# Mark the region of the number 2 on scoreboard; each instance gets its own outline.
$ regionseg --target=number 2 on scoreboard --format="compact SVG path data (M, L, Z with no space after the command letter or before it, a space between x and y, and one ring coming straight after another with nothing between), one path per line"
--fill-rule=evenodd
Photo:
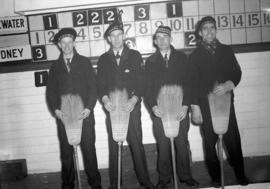
M102 24L102 18L103 20L102 14L102 10L89 10L88 13L89 23L90 27L92 25L98 25Z
M187 47L191 47L196 45L196 37L194 33L195 32L185 32L184 37L185 35L185 46Z
M82 26L86 26L87 24L87 15L86 11L81 11L79 12L74 12L72 13L73 21L73 26L75 27Z
M113 22L115 18L117 11L117 9L115 8L110 8L112 9L107 9L103 10L104 23L107 24Z

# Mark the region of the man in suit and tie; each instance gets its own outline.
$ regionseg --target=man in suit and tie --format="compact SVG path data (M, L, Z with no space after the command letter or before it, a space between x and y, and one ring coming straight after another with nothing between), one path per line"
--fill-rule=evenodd
M224 144L227 150L229 159L235 173L237 179L240 185L248 185L248 180L245 175L244 167L244 163L241 145L241 141L234 106L234 89L240 82L242 73L238 62L233 51L230 46L221 43L216 37L217 28L215 19L210 16L203 17L197 24L196 32L198 43L197 47L191 54L189 58L189 63L191 67L191 73L193 85L193 95L195 98L193 109L193 113L197 112L196 114L201 114L203 122L201 127L201 131L205 154L205 159L208 170L212 180L212 185L218 189L221 185L221 181L220 166L217 155L216 148L216 144L219 136L214 132L209 104L207 96L211 91L217 95L222 95L226 93L231 93L231 105L229 119L228 129L223 138Z
M149 177L144 148L142 142L141 113L141 97L144 91L144 74L141 65L143 61L139 52L128 48L124 42L124 32L122 23L117 20L111 24L105 33L105 37L112 47L108 51L101 55L98 62L97 75L98 88L99 96L105 108L106 118L106 122L109 140L109 170L111 189L117 189L117 184L118 176L117 172L118 168L118 144L113 140L112 133L111 122L109 112L113 111L113 106L108 94L116 89L124 89L128 92L129 98L128 102L125 107L126 111L130 111L130 117L127 135L127 141L129 145L132 156L137 177L139 183L147 189L152 189L153 187Z
M156 187L158 189L163 189L168 188L168 184L172 177L172 164L170 154L170 139L165 136L163 125L161 119L162 114L157 105L157 97L162 86L169 85L177 85L182 87L184 93L182 106L183 108L178 117L180 127L179 132L174 141L176 152L177 171L179 180L185 183L189 186L197 186L199 183L192 178L189 156L189 152L188 133L190 124L189 123L188 108L192 101L190 91L190 87L189 72L187 62L187 58L184 53L176 51L172 45L171 29L167 26L159 26L154 35L154 43L158 50L146 60L145 68L147 81L146 94L146 100L148 105L152 112L153 127L154 135L157 141L158 155L157 169L159 174L159 180Z
M97 100L97 94L95 74L89 59L83 56L79 55L75 49L75 40L77 35L75 30L72 28L63 28L56 34L54 39L61 51L61 53L57 61L51 65L49 73L46 94L48 107L56 119L58 136L60 144L60 155L62 166L62 189L74 189L75 171L73 159L73 147L68 142L67 136L63 122L61 120L63 116L65 116L61 110L61 96L68 94L78 94L82 99L84 106L84 110L81 112L80 117L83 121L81 141L80 145L84 162L85 170L88 180L88 182L92 189L101 189L101 177L97 165L97 161L95 145L95 123L93 110Z

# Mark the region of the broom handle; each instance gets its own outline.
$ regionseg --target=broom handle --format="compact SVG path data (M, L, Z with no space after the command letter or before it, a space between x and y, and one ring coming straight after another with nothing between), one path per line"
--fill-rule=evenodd
M76 168L77 176L77 181L78 189L81 189L81 185L80 174L79 165L78 154L77 149L77 145L75 145L73 146L74 150L74 159Z
M118 142L118 189L121 189L121 152L122 142Z
M176 170L175 154L174 143L174 138L172 137L170 138L171 144L171 149L172 157L173 167L174 179L174 183L175 189L178 189L178 184Z
M223 136L221 133L219 136L219 158L221 170L221 188L224 189L224 173L223 158Z

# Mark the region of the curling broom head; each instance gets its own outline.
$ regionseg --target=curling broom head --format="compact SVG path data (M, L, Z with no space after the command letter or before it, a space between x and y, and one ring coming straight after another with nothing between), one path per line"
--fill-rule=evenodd
M182 109L182 106L183 92L181 87L177 85L165 85L160 89L157 100L158 107L164 115L161 117L165 134L165 136L169 138L173 138L177 136L179 132L179 120L177 120L177 116L178 116Z
M117 89L116 91L110 92L109 97L113 104L113 105L115 108L114 110L110 112L111 123L112 129L113 139L117 142L122 142L126 140L126 139L128 128L130 113L124 109L128 101L128 95L125 89L121 90L119 90Z
M211 116L214 132L219 135L221 134L225 134L226 133L228 128L230 111L231 101L231 93L226 93L223 95L217 95L213 93L211 93L208 95L208 99L210 108Z
M79 144L81 140L82 124L83 120L79 118L80 114L84 108L81 98L77 95L67 94L69 95L65 95L61 96L61 110L64 114L62 121L64 124L69 144L72 145L77 145Z

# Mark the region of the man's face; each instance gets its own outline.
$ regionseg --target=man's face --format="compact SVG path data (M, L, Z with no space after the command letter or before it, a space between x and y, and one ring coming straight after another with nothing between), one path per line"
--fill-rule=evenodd
M113 48L118 49L123 47L124 41L124 34L122 30L114 30L116 31L112 31L108 37L108 39L111 44Z
M208 22L204 24L201 29L199 33L199 34L205 42L210 43L215 39L216 39L216 29L214 24L210 22Z
M168 34L162 33L158 33L157 32L156 37L154 41L155 45L157 45L157 47L161 50L168 50L170 47L171 41L172 43L172 39Z
M73 53L73 50L75 46L75 43L72 37L66 37L62 38L58 44L58 45L62 50L65 55L69 55Z

